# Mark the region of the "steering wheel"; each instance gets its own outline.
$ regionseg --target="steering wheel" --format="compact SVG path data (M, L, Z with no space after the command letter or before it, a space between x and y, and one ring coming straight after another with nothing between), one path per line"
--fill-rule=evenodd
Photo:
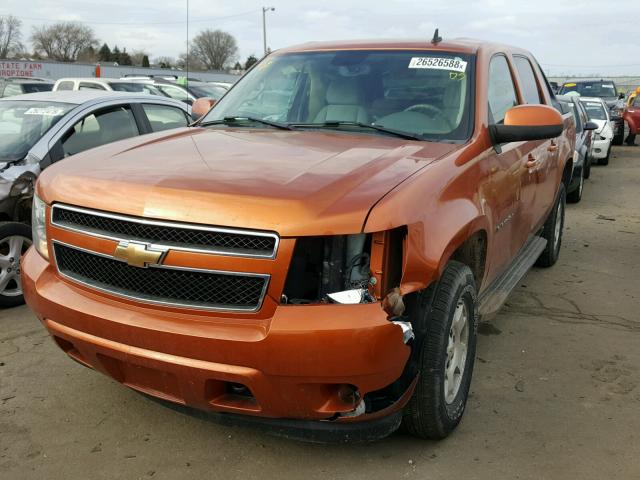
M444 113L441 109L432 105L428 104L415 104L405 109L406 112L412 111L422 113L424 113L428 116L434 118L438 117L444 121L452 131L454 127L450 120Z

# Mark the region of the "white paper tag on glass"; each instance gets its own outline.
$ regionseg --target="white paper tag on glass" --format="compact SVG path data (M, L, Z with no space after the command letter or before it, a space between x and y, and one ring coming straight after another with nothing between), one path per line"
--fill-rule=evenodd
M59 116L64 113L64 109L58 107L54 107L50 106L51 107L33 107L28 109L24 114L27 115L50 116Z
M467 62L458 57L454 58L428 57L412 57L408 68L436 69L452 71L464 73L467 67Z

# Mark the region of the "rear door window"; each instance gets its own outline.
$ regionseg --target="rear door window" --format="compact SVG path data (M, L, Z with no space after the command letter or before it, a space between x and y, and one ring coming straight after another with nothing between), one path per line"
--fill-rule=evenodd
M139 135L139 131L135 121L133 113L129 107L122 106L98 112L89 115L78 122L65 134L61 142L64 156L67 157L98 146Z
M539 104L543 103L541 99L536 78L529 60L524 57L518 56L514 56L514 64L518 73L518 76L520 80L520 88L523 102L529 104Z
M518 104L516 92L508 63L506 57L502 55L498 55L492 58L489 69L489 83L488 90L489 110L493 123L499 124L504 122L506 111Z
M175 107L153 104L143 104L142 107L150 123L152 131L157 132L177 128L186 127L189 122L184 112L180 109Z

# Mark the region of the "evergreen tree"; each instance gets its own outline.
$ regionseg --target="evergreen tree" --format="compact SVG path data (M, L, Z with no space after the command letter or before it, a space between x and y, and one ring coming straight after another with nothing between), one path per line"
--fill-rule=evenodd
M142 67L148 68L149 66L150 68L150 64L148 55L144 55L142 61Z
M111 61L111 55L112 55L111 51L109 47L106 43L104 43L98 52L98 61L103 62L107 62Z

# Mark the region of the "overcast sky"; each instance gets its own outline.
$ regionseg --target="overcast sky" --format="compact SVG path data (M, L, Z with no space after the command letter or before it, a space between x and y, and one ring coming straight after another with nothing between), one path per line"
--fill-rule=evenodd
M221 29L234 35L238 40L241 62L250 54L262 55L262 6L274 6L276 10L267 14L267 44L273 49L308 41L361 38L418 37L430 39L437 25L443 38L464 36L499 41L530 49L551 75L563 74L640 75L640 2L636 0L538 0L534 1L504 0L456 0L436 1L426 0L366 1L344 0L300 1L291 0L253 1L189 0L190 38L204 28ZM163 55L175 57L185 51L187 0L168 2L145 0L106 0L102 1L70 0L1 0L0 14L12 14L22 18L24 35L27 39L33 26L57 20L77 20L87 22L94 30L100 41L132 51L141 49L150 53L152 58Z

